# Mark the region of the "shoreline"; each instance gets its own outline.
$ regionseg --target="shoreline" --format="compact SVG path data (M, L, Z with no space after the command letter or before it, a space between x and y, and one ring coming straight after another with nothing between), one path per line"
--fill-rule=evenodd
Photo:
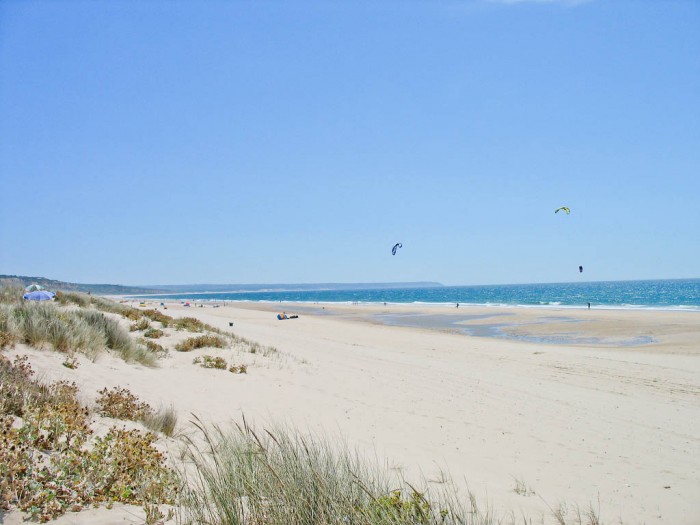
M594 310L606 310L679 312L700 313L700 306L690 305L670 305L666 306L652 305L622 304L618 305L610 304L596 304L592 303L589 309L586 304L560 304L555 302L546 304L489 303L447 302L421 302L363 301L315 301L281 300L220 299L209 298L205 299L196 298L195 295L211 295L205 292L198 294L177 294L178 297L165 296L161 294L132 296L128 295L104 295L103 297L117 301L141 302L145 301L178 303L187 301L208 304L212 303L249 304L286 304L336 306L389 306L396 307L407 306L433 308L455 308L458 303L460 308L500 308Z
M295 302L229 301L224 305L213 304L209 301L191 301L191 306L185 307L182 300L163 301L159 300L140 302L125 298L134 306L145 303L147 308L159 308L161 304L184 311L238 308L280 313L284 311L307 315L338 318L354 322L426 330L430 332L446 332L462 336L534 344L600 348L632 348L642 351L700 354L700 317L694 317L695 311L638 309L542 307L486 306L468 305L452 306L403 303L360 304Z

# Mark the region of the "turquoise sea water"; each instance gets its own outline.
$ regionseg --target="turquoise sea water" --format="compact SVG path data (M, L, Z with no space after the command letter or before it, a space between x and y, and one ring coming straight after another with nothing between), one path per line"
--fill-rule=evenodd
M700 279L619 281L601 282L503 285L471 286L447 286L427 288L362 289L352 290L282 290L203 293L174 293L147 296L151 299L214 301L237 301L335 303L455 304L490 305L562 307L586 307L588 303L597 308L640 308L700 311Z

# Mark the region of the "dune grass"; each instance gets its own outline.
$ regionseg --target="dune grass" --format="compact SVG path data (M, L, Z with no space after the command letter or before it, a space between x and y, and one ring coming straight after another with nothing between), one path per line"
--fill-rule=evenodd
M192 317L174 318L156 309L138 309L102 297L90 295L78 292L58 292L55 299L62 304L75 304L84 308L92 306L101 311L118 314L143 326L144 318L156 322L160 322L163 328L172 327L178 330L183 330L198 333L204 332L223 333L219 329ZM135 328L135 330L142 330L146 328Z
M559 505L556 509L551 507L549 517L539 516L536 521L524 515L518 516L513 512L497 516L489 506L480 505L472 492L461 493L446 475L436 488L427 488L428 483L412 484L391 471L388 467L382 467L344 446L338 441L306 436L291 428L279 428L257 432L244 422L225 430L218 426L210 426L195 418L194 424L198 432L185 439L186 447L179 473L183 489L180 494L178 522L183 525L207 524L228 525L526 525L537 523L555 523L559 525L602 525L599 514L591 504L585 512L576 506Z
M189 482L181 495L180 522L184 524L207 523L234 525L288 525L334 525L428 525L436 524L490 525L498 522L487 512L481 512L472 494L462 501L453 489L431 494L428 490L420 490L372 464L347 448L335 446L327 441L306 437L291 429L279 429L258 434L245 423L226 432L219 427L209 427L196 420L200 434L188 440L187 459L194 468L194 472L180 474Z
M0 280L0 304L7 304L21 302L24 292L25 294L24 288L16 284L12 283L6 284Z
M142 421L147 428L153 432L161 433L171 438L175 434L175 430L178 418L177 413L172 405L171 406L162 408L157 411L153 411L147 414L142 420Z
M138 310L122 304L99 296L95 296L79 292L72 292L58 291L55 298L58 303L62 305L74 304L80 307L85 308L92 306L101 311L121 315L127 317L131 310L138 312Z
M106 348L112 350L127 362L137 362L149 366L154 366L157 360L153 353L130 338L128 333L117 321L96 310L84 309L71 310L59 308L56 304L39 302L19 302L21 303L0 304L0 343L2 347L11 346L18 342L37 347L49 345L59 352L77 352L82 353L93 359Z
M219 329L192 317L174 318L154 309L139 309L128 306L97 296L93 296L78 292L58 292L56 298L62 304L75 304L84 308L93 306L99 310L105 312L118 314L134 322L130 327L131 331L140 331L147 330L150 326L149 321L160 322L163 328L171 328L196 333L201 333L205 332L217 334L230 339L235 347L247 353L258 354L267 357L273 356L279 353L275 347L263 345L232 333Z
M262 345L256 341L252 341L246 338L233 334L229 334L229 337L233 343L234 346L245 352L253 354L258 354L264 357L276 356L279 352L278 349L272 346Z

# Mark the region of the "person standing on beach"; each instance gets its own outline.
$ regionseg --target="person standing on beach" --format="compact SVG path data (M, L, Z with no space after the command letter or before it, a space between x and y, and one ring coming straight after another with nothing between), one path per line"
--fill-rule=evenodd
M591 304L589 301L587 304L588 305L588 309L590 310Z

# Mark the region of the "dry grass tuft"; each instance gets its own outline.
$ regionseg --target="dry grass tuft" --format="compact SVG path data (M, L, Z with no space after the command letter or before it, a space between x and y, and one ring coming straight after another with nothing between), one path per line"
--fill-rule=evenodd
M142 317L142 318L135 322L130 325L129 329L131 332L136 331L142 331L146 330L150 328L150 324L149 320L145 317Z
M227 364L225 359L221 357L215 357L208 355L204 355L194 359L192 364L198 364L204 368L212 368L225 370L227 368Z
M154 432L161 433L171 438L174 434L177 423L177 414L173 406L170 407L161 409L157 412L152 412L144 418L143 422L148 429Z
M226 343L225 339L219 336L211 335L201 335L203 336L192 337L187 339L176 345L176 350L183 352L191 351L195 349L208 347L217 348L226 348Z
M155 328L149 328L149 329L145 331L144 336L146 338L157 339L163 337L164 333L163 331Z
M142 344L159 359L165 358L169 354L168 350L161 345L153 341L149 340L143 339Z

